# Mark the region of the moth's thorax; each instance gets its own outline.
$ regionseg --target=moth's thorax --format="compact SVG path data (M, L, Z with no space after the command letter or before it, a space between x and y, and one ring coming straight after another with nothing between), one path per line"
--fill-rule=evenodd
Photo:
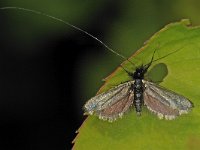
M134 84L137 85L143 85L143 80L141 79L135 79L135 80Z
M133 85L134 89L134 93L135 92L143 94L144 86L143 80L141 79L135 79L134 82L134 87Z

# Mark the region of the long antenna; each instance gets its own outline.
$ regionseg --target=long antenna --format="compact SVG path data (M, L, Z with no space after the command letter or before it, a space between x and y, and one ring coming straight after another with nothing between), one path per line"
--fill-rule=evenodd
M85 31L82 29L68 22L61 19L47 14L42 12L30 9L19 7L1 7L0 9L2 10L6 10L11 9L20 10L30 12L35 14L42 15L57 21L64 23L66 25L70 26L71 28L75 28L74 29L79 31L87 35L96 40L100 43L111 52L124 59L124 60L128 60L127 61L134 65L134 63L133 63L124 56L123 55L118 53L111 48L99 39L86 31Z
M174 53L175 53L181 50L184 46L183 46L179 48L174 51L167 54L159 58L152 61L152 62L150 63L155 62L164 58L173 54Z

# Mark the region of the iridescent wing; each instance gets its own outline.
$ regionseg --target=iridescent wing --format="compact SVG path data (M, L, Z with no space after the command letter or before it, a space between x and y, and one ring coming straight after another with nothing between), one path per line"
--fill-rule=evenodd
M85 114L96 114L100 119L107 120L111 122L116 120L118 118L123 116L123 115L129 108L132 104L134 99L133 88L132 90L131 86L134 82L135 81L130 81L125 83L124 83L117 86L109 90L94 97L87 101L85 105L84 106Z
M166 89L158 85L151 82L145 81L144 82L145 86L144 97L144 103L150 111L151 111L157 114L160 119L164 118L168 120L174 119L177 116L188 113L191 109L192 107L192 103L186 98L185 97L174 92Z

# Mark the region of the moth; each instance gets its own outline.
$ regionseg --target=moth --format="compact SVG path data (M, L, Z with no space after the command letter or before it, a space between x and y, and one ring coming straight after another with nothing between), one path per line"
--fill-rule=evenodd
M163 119L170 120L175 119L178 115L186 114L190 111L193 106L189 99L183 96L154 83L146 80L144 80L144 76L147 72L153 61L154 53L151 60L147 65L142 65L135 70L134 72L130 72L123 68L133 80L128 81L112 88L111 89L96 96L87 101L84 106L84 110L86 114L92 115L93 114L97 115L100 119L107 120L110 122L114 121L119 118L120 118L131 108L135 108L136 113L141 116L142 107L143 105L147 107L147 109L157 115L159 119Z

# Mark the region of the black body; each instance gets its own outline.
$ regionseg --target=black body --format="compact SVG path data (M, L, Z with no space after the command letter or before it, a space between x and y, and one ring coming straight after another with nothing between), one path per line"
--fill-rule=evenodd
M132 87L134 92L134 104L137 114L140 115L142 110L143 101L143 97L144 87L145 87L143 82L142 80L144 79L144 75L147 71L148 69L151 64L146 65L148 66L143 66L143 65L139 68L136 69L136 70L131 76L134 80L135 81Z
M137 114L140 115L142 110L143 100L143 93L145 89L145 86L142 80L144 79L144 75L147 71L148 69L151 65L153 61L154 53L152 57L151 62L145 65L142 65L138 68L135 69L137 70L133 73L128 72L128 73L133 79L135 81L132 87L132 88L134 92L134 104ZM155 51L154 52L155 54Z

